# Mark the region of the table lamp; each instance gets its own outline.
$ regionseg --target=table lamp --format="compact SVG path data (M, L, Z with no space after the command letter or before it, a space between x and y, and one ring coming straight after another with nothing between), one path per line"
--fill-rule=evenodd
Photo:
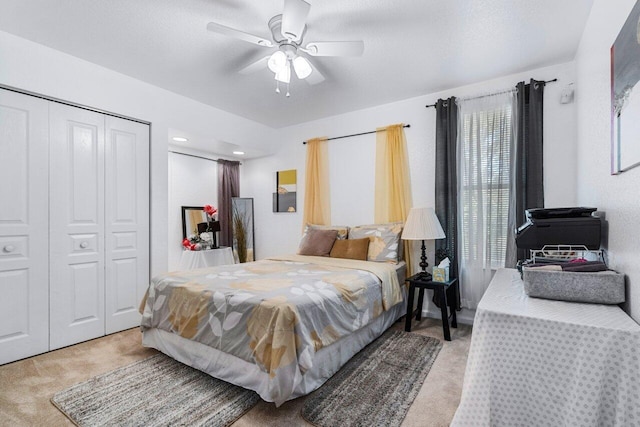
M422 240L421 253L421 261L419 265L422 269L422 274L429 275L426 271L428 264L426 254L425 240L429 240L442 239L446 237L444 232L433 208L425 207L420 207L411 209L404 227L401 238L404 240Z

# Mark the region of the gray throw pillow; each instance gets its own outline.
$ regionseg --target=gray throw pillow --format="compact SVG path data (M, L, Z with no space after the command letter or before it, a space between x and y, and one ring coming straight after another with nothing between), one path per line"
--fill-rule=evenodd
M299 247L298 253L299 255L320 256L329 256L330 253L338 234L338 230L332 230L310 229L302 240Z

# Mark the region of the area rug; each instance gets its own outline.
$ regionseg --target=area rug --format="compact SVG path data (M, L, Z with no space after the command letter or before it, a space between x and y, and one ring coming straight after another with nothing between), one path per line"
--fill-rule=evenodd
M78 426L164 426L177 425L200 426L228 426L256 404L260 399L256 393L214 378L202 372L178 362L162 354L154 356L96 377L55 394L51 400L53 404Z
M434 338L394 330L390 330L353 357L345 366L307 399L301 411L302 418L319 427L340 426L399 426L420 389L442 346L441 342Z

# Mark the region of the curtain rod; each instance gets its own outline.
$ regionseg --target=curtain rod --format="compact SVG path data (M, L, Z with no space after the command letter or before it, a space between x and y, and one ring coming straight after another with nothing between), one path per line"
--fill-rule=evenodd
M213 159L195 155L180 152L169 150L167 150L171 153L187 156L202 159L212 161L218 163L219 163L220 160L231 161L237 161L235 160L217 159ZM238 161L239 164L242 165L242 163Z
M545 84L553 82L557 82L558 79L556 78L553 79L548 81L544 81ZM437 103L433 103L435 104L426 105L425 108L436 107ZM466 98L467 99L473 99L483 97L489 95L481 95L476 97Z
M370 132L365 132L348 135L341 136L335 137L327 138L327 140L333 140L338 139L351 137L363 135L376 133L378 131L368 131ZM403 128L410 128L410 124L405 124L407 125L403 125ZM303 144L307 144L307 141L303 141Z

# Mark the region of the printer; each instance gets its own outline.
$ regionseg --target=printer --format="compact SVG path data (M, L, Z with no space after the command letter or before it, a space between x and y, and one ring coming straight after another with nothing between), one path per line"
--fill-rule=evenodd
M534 249L541 249L546 245L561 245L584 246L588 249L595 250L600 249L601 239L601 218L591 215L597 208L577 207L568 208L553 208L549 209L539 208L525 210L526 222L516 230L516 244L518 248L529 250Z

